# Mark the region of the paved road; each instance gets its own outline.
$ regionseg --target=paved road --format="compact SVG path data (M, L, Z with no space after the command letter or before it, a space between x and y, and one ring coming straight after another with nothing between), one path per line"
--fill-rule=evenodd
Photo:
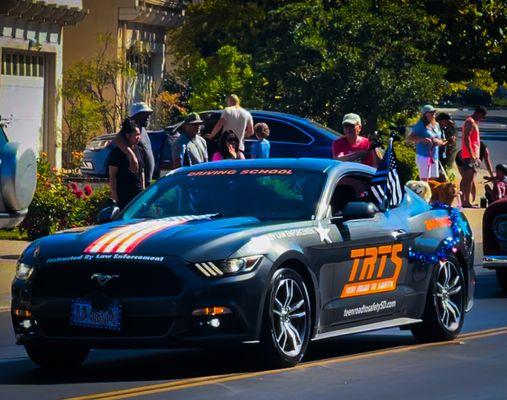
M292 400L314 398L325 399L374 398L449 399L504 399L507 383L504 378L507 367L507 298L498 290L494 274L478 269L478 288L475 307L466 319L463 338L443 345L417 345L408 332L394 329L316 343L312 347L304 363L294 369L283 371L263 371L255 359L255 351L248 348L235 349L160 351L94 351L80 370L56 374L37 369L27 358L22 348L15 346L8 313L0 313L0 399L56 399L88 395L113 392L101 399L139 398L160 399L208 399L239 398L248 399L263 398Z

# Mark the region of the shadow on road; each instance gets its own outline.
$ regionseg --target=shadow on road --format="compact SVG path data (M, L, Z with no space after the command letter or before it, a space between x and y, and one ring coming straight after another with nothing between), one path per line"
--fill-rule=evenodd
M72 383L129 382L169 380L265 370L257 345L225 348L212 350L132 351L94 351L82 367L64 371L49 371L38 368L27 359L6 360L1 362L2 373L0 377L0 385L22 384L27 385L48 385ZM409 333L402 335L368 334L320 342L312 344L304 361L320 360L416 343Z

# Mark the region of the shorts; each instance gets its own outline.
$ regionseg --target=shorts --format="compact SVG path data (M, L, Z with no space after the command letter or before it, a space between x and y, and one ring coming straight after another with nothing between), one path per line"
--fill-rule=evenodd
M478 171L479 168L477 164L470 158L465 158L467 159L463 159L462 162L461 168L463 168L463 170L471 170Z
M431 157L427 157L418 155L416 155L416 163L418 167L419 171L419 175L420 179L430 179L439 177L439 165L438 160L432 159Z

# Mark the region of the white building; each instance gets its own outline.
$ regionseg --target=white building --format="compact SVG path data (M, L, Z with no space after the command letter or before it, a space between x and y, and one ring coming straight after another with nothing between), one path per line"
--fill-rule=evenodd
M75 25L86 16L81 0L0 0L0 56L1 60L0 77L0 115L2 119L7 119L9 124L5 130L10 140L20 142L34 149L36 153L43 151L47 153L51 162L59 168L61 161L62 103L60 93L63 63L62 50L63 38L62 31L64 26Z

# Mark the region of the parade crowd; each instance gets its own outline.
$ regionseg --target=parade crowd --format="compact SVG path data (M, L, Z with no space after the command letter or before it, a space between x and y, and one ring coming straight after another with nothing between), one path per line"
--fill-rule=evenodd
M415 144L417 165L421 181L448 180L446 172L455 164L461 176L460 185L461 205L466 208L476 208L477 186L477 173L483 162L489 174L486 178L485 192L488 203L507 196L507 165L499 164L493 170L487 146L480 140L479 123L488 115L485 107L479 107L463 122L461 143L458 150L458 138L456 126L450 114L438 111L431 105L424 105L421 110L420 118L410 131L407 139ZM204 122L197 113L190 113L178 127L178 137L171 147L173 168L194 165L210 161L245 159L245 138L255 136L256 140L250 151L249 158L270 158L269 126L265 123L254 124L252 115L241 106L238 96L231 94L227 99L227 107L223 110L220 118L209 134L201 134ZM132 105L129 117L124 120L115 140L115 147L112 152L109 164L109 177L112 198L122 210L132 199L149 185L152 179L155 163L150 140L146 129L152 110L144 101ZM362 124L360 116L354 113L348 113L342 119L343 136L332 142L332 155L335 160L357 162L377 167L382 157L382 151L365 136L361 136ZM217 148L209 160L207 143L217 143Z

